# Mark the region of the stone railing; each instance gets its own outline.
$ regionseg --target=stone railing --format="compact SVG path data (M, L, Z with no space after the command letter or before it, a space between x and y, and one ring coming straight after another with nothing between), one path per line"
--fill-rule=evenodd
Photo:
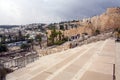
M1 59L0 63L4 65L5 68L9 68L14 70L17 69L24 67L28 64L35 61L35 60L39 59L39 57L37 53L29 53L23 56L20 56L12 58L9 58L5 57L1 58ZM7 60L6 61L6 59L7 59Z
M97 36L93 36L85 39L83 40L78 39L71 41L69 41L59 46L44 48L46 49L39 49L39 53L27 53L26 55L22 56L15 57L11 59L12 58L8 58L8 60L6 56L6 59L4 57L4 60L0 58L0 63L2 63L3 64L5 68L9 68L14 70L17 69L24 67L28 64L35 61L35 60L39 59L39 56L43 56L51 54L58 52L59 52L72 48L77 46L81 46L85 44L87 44L98 41L107 39L111 37L112 35L112 33L104 33L106 34L101 34ZM72 44L72 47L70 47L70 44ZM5 60L7 60L7 61L3 61Z
M85 44L87 44L98 41L107 39L111 37L112 35L112 33L106 33L102 34L95 36L90 37L83 40L78 39L70 42L71 46L70 44L70 48L76 47L77 46L81 46Z
M46 48L42 49L39 51L40 55L40 56L44 56L50 54L63 51L69 49L69 42L67 42L59 46L56 46L52 48Z
M87 38L83 39L85 40L78 39L72 40L74 41L69 41L65 43L64 44L59 46L55 46L54 48L49 48L41 49L40 52L40 56L44 56L50 54L63 51L68 49L73 48L77 46L81 46L85 44L87 44L98 41L107 39L111 37L112 35L111 31L110 33L106 33L95 36L94 36ZM72 46L73 47L70 47L70 43Z

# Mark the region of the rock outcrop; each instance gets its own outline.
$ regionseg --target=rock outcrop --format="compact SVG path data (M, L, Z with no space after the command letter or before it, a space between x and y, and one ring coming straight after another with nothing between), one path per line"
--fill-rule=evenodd
M77 22L69 22L71 23L64 22L63 25L66 24L72 24L77 25L77 27L68 29L68 30L63 31L64 35L70 37L68 36L73 36L78 34L82 35L82 33L88 33L90 35L96 35L96 30L98 33L98 31L102 33L105 32L113 31L114 29L119 28L120 28L120 8L118 7L114 7L116 8L108 8L105 13L102 14L98 16L94 16L91 18L84 19Z
M108 8L106 12L98 16L94 16L94 17L82 20L84 21L79 23L83 25L81 26L80 26L76 29L77 30L73 29L67 32L67 34L71 34L72 33L76 34L79 33L77 34L81 33L79 34L83 33L87 33L91 35L95 34L95 31L98 30L101 32L108 32L113 30L117 28L120 28L120 8L118 7L114 8Z

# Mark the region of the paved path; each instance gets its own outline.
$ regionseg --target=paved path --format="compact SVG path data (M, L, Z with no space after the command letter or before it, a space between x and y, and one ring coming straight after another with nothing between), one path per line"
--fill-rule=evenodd
M102 50L95 59L89 68L85 73L79 80L113 80L113 65L115 62L115 42L112 40L107 40L106 44L104 45Z
M110 39L103 41L101 41L97 42L86 45L79 47L75 47L77 48L67 50L62 52L49 55L42 57L37 61L28 65L24 68L17 70L14 72L7 75L7 80L112 80L113 67L115 55L115 45L114 40Z
M116 74L115 72L116 76L116 80L120 80L120 42L116 42L116 54L117 52L116 57L116 63L115 67L116 69L115 68Z

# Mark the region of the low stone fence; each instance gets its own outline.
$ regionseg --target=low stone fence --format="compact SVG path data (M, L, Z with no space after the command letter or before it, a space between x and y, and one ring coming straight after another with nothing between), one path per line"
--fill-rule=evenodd
M68 49L73 48L77 46L81 46L85 44L87 44L98 41L107 39L111 37L112 35L111 31L110 33L106 33L95 36L90 37L83 40L79 39L76 39L72 41L69 41L59 46L55 46L54 48L49 48L41 49L40 52L41 57L42 56L54 53L63 51Z
M101 40L105 40L111 37L112 35L112 33L104 33L106 34L101 34L97 36L93 36L83 40L78 40L80 39L72 41L69 43L71 44L70 48L76 47L77 46L81 46L85 44L90 44L88 43L96 42Z
M40 52L40 56L44 56L50 54L63 51L69 49L69 42L64 43L63 45L57 46L53 48L49 48L41 49Z
M9 68L14 70L17 69L24 67L28 64L35 61L35 60L39 59L39 57L37 53L29 53L24 56L19 56L11 59L6 57L3 57L2 59L0 58L1 59L0 62L0 63L4 65L5 68ZM5 60L6 59L8 60Z
M8 56L8 58L6 57L0 58L0 63L2 63L3 64L5 68L9 68L14 70L17 69L24 67L28 64L35 61L35 60L39 59L39 56L44 56L49 54L53 54L54 53L63 51L68 49L73 48L77 46L81 46L85 44L87 44L98 41L107 39L111 37L112 35L112 33L104 33L106 34L101 34L97 36L94 36L87 38L83 40L78 39L71 41L69 41L59 46L55 46L46 48L44 49L40 49L40 53L38 56L38 53L28 53L22 56L17 56L13 58L9 58Z

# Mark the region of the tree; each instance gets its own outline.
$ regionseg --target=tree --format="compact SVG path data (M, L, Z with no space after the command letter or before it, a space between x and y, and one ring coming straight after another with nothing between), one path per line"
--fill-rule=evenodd
M25 40L25 36L23 36L22 32L19 30L18 34L20 42L22 39L22 41Z
M13 35L13 40L11 40L15 42L19 41L19 36L15 35L14 37Z
M29 50L30 46L29 44L22 44L20 47L20 48L25 50Z
M46 32L47 42L47 46L48 44L48 32Z
M35 37L38 42L39 42L40 48L42 48L41 41L42 43L42 38L40 34L39 35L35 35L37 36Z
M30 44L32 49L35 47L33 47L34 45L34 41L31 37L31 39L29 39L28 38L27 43Z
M0 52L7 52L8 50L7 46L2 44L0 44Z
M5 44L6 42L6 36L4 34L1 39L1 42Z
M56 29L53 29L51 32L51 34L49 38L48 37L49 41L49 45L48 43L49 46L54 45L60 45L67 41L68 41L68 37L65 37L64 34L63 35L61 31L56 31Z
M96 29L98 30L95 30L95 35L96 35L100 34L100 30Z
M120 28L116 28L114 31L115 35L116 38L120 38Z
M56 38L58 34L55 28L51 31L51 35L50 35L53 45L55 41L55 37Z
M24 37L28 40L30 36L29 34L28 34Z
M59 40L62 40L62 32L60 31L58 32L59 38Z
M11 43L12 39L12 36L10 34L8 37Z

